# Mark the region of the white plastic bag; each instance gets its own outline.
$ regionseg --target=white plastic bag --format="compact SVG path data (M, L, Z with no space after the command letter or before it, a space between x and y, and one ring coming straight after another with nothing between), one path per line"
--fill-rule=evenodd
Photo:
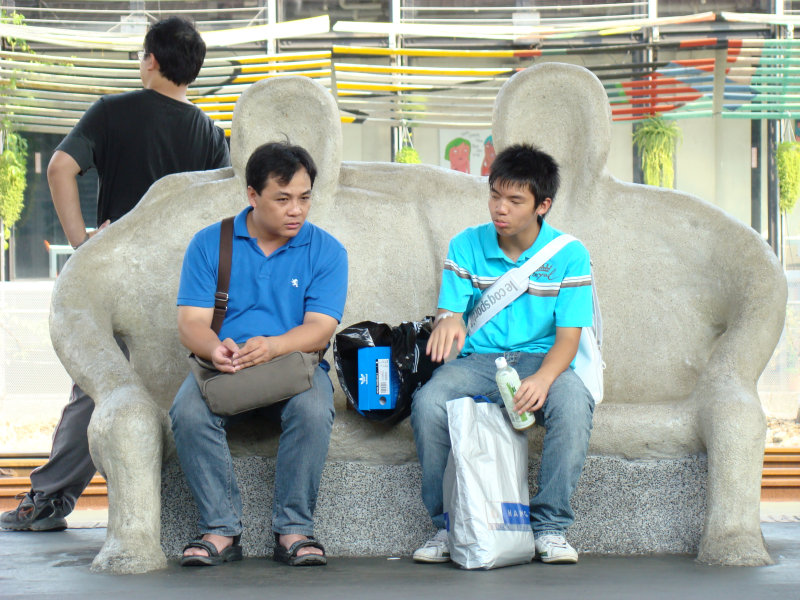
M592 269L593 327L582 327L578 350L574 360L574 369L592 396L596 405L602 402L604 394L604 377L603 372L606 366L602 358L601 350L602 346L602 320L594 277Z
M447 402L447 408L452 449L448 458L443 484L445 517L452 560L465 569L487 569L530 562L534 555L534 539L530 524L529 502L527 478L528 472L527 436L514 430L499 405L466 397Z
M603 372L605 365L602 358L600 347L592 327L583 327L581 333L578 350L574 360L574 369L594 399L596 405L602 402L604 393L604 383Z

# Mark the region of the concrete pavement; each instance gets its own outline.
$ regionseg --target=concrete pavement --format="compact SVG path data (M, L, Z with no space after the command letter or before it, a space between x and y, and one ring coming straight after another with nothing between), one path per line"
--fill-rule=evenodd
M408 558L331 558L328 567L293 568L264 559L252 559L211 568L182 568L173 560L165 570L136 576L115 576L90 573L89 564L105 538L104 528L74 529L56 533L0 532L0 599L77 598L111 597L117 600L132 598L170 598L189 595L193 600L226 596L237 598L285 598L294 597L355 600L434 599L483 600L501 598L608 599L715 599L800 600L800 521L764 522L762 528L775 565L757 568L712 567L698 564L689 556L614 557L582 555L578 566L533 564L488 571L463 571L452 565L416 565Z

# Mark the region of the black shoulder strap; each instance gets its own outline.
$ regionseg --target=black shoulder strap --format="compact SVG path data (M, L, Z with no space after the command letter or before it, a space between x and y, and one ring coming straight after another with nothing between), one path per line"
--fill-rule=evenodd
M234 217L229 217L221 221L220 240L220 247L218 265L218 276L217 289L215 295L214 311L211 326L212 329L218 336L227 310L232 256L233 228Z

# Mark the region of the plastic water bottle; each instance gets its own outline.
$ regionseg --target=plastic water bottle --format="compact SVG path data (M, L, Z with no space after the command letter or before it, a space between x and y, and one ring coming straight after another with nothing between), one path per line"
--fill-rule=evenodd
M524 430L531 426L535 423L535 418L533 414L528 412L518 414L515 409L514 396L521 384L519 377L515 369L508 365L505 357L498 357L495 362L497 367L496 380L498 387L509 417L513 427L518 430Z

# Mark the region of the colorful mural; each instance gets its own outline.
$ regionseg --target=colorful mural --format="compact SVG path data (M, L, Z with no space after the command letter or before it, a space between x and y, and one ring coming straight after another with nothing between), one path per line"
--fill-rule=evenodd
M465 173L472 174L488 175L488 167L494 159L494 148L492 143L491 130L464 130L440 129L439 134L440 156L440 166L448 168Z

